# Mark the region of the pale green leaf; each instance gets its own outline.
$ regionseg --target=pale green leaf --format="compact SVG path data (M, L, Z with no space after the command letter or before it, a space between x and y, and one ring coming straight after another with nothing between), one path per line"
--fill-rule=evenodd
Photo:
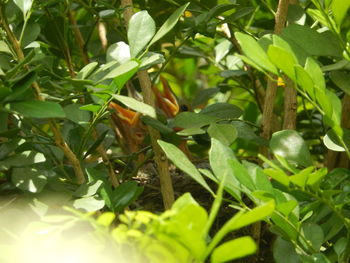
M139 112L145 115L149 116L153 118L156 118L156 113L155 109L151 106L135 99L127 96L119 95L112 95L115 99L137 112Z
M152 38L154 36L156 28L155 23L151 16L149 15L147 11L141 11L134 14L131 18L129 22L128 34L128 38L130 49L130 53L132 58L136 58L139 54L146 46Z

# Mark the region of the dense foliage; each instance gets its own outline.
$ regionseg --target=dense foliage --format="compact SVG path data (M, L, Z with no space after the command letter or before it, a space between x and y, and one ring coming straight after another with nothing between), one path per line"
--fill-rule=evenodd
M238 259L244 262L350 262L350 23L349 16L350 0L205 0L199 1L167 0L163 1L117 0L0 0L0 224L0 262L48 262L55 254L58 262L184 262L228 262ZM159 202L163 203L165 211L161 211Z

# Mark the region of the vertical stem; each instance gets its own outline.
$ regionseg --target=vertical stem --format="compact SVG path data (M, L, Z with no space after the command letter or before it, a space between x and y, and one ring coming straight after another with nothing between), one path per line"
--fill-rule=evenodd
M267 83L267 88L264 102L262 120L262 125L261 123L262 129L261 136L266 139L270 139L269 138L272 132L272 125L274 121L273 118L274 103L277 91L277 77L273 74L270 79L269 77ZM274 34L280 34L285 26L287 16L289 0L280 0L278 6L275 18L275 23ZM263 155L267 155L268 151L267 151L266 147L261 147L260 151Z
M286 76L284 78L286 86L285 86L284 107L284 112L283 129L290 129L294 130L296 129L297 107L297 91L295 87L295 83L290 79ZM298 5L298 0L289 0L289 4Z
M81 32L78 27L77 23L71 10L69 10L68 13L68 18L72 27L73 32L77 43L79 47L79 50L83 60L84 64L88 64L89 63L89 59L85 46L85 42L81 33Z
M263 108L262 121L261 127L262 129L261 136L265 139L269 139L273 129L274 117L274 104L276 96L277 90L277 76L271 74L271 78L268 78L266 91ZM275 17L275 23L274 34L280 34L285 26L287 19L287 14L288 10L289 0L279 0L278 6ZM259 247L261 232L261 222L256 222L252 227L252 235L255 239ZM266 156L268 154L268 150L265 146L260 148L260 153ZM293 104L293 98L286 94L289 98L287 103L291 102ZM292 90L288 87L288 94L294 94ZM254 259L255 262L258 262L259 258L258 254ZM286 125L295 125L295 124L287 122L285 115ZM288 111L288 119L290 116L294 111ZM293 109L294 105L290 108ZM288 109L290 106L288 103Z
M286 77L284 79L286 84L285 88L284 97L284 112L283 129L288 129L295 130L296 126L297 110L297 91L294 83L290 78Z
M156 141L160 138L160 133L156 130L148 126L152 147L155 155L155 160L159 174L161 191L164 205L165 209L169 209L172 205L174 201L174 192L172 183L171 178L169 172L168 161L164 153ZM151 86L152 84L147 71L139 71L138 76L139 80L142 91L144 102L155 108L155 100L153 92ZM130 20L133 14L133 9L132 11L133 4L132 0L121 0L121 7L125 8L124 13L124 19L127 27Z

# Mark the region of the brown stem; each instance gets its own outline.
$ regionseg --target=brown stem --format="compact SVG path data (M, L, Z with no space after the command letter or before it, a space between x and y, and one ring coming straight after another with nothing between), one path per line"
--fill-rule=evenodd
M274 104L276 96L277 90L277 76L272 74L268 79L267 84L267 88L265 97L264 101L262 119L261 130L262 128L261 136L265 139L269 139L271 134L273 130L274 116ZM287 18L287 14L288 10L289 0L279 0L278 6L275 18L275 23L274 34L280 34L285 26ZM253 225L252 230L252 234L255 238L258 244L260 240L261 230L261 222L258 222ZM266 147L261 147L260 150L261 154L268 155L268 151ZM258 257L259 256L255 257L255 261L258 261ZM288 89L288 93L292 91Z
M78 184L82 184L85 182L85 178L80 162L76 156L65 141L55 122L52 120L50 120L50 127L54 135L55 142L57 146L61 149L66 157L70 162L70 163L73 167L77 181Z
M286 86L285 86L284 107L284 116L283 129L291 129L295 130L296 129L297 107L297 91L295 88L295 84L292 80L287 77L284 77ZM289 0L289 4L298 5L298 0Z
M273 115L275 96L276 98L277 86L277 78L275 75L271 75L267 83L267 88L264 103L262 119L262 125L261 123L262 129L261 136L265 139L269 139L272 132L272 127L274 120L274 113ZM275 18L275 25L274 34L280 34L285 26L287 16L289 0L280 0L278 6ZM267 150L264 146L260 150L261 153L265 155L267 154Z
M160 180L161 191L164 205L165 209L169 209L172 205L174 201L174 192L172 183L171 178L169 172L168 161L164 153L161 149L157 142L158 139L160 139L160 133L152 128L148 126L152 147L155 155L155 160L159 174ZM138 76L143 96L144 102L155 108L155 100L153 92L151 86L151 81L146 70L138 72ZM133 4L132 0L121 0L121 6L125 8L124 13L124 18L127 28L131 17L133 14L133 9L132 11Z
M286 77L284 78L285 82L284 103L284 114L283 129L288 129L295 130L296 128L297 107L297 91L294 83L290 78Z
M83 60L84 64L88 64L89 63L89 59L85 46L85 42L81 33L81 32L78 27L77 23L71 10L69 10L68 13L68 18L72 26L72 29L77 43L79 47L79 50Z
M79 161L68 145L65 141L61 133L57 127L55 121L50 119L49 122L50 127L53 132L55 140L56 145L61 149L68 160L73 167L78 184L81 184L85 182L84 174ZM4 10L2 5L0 5L0 21L1 25L5 31L17 55L19 61L24 60L24 54L20 46L18 41L9 27L6 18L4 14ZM39 85L36 81L32 84L37 100L44 101L44 97L41 96L41 90ZM26 69L30 69L26 64L25 67Z

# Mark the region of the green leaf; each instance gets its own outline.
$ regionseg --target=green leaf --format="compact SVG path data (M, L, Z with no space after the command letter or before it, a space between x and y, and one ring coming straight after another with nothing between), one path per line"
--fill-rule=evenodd
M129 61L115 68L116 69L111 70L108 74L104 76L102 80L99 80L99 82L107 79L115 79L119 84L119 88L120 88L137 72L139 65L136 61Z
M200 114L202 114L210 116L215 117L219 120L227 120L239 118L243 113L243 111L238 107L232 104L228 103L215 103L206 107L200 111Z
M314 56L341 56L342 50L336 36L330 32L326 32L320 33L313 29L308 26L304 26L295 24L291 24L282 31L281 37L289 43L289 44L301 63L304 64L307 57Z
M318 89L319 90L324 91L326 88L325 80L321 69L317 62L312 58L310 57L308 57L306 61L305 68L309 75L312 79Z
M276 263L301 263L296 252L294 247L292 243L286 241L280 237L279 238L278 236L273 245L273 252L274 258Z
M256 252L257 248L257 246L252 238L248 236L245 236L226 242L214 249L211 256L211 262L214 263L218 263L230 261L250 255Z
M275 209L275 204L273 201L269 201L269 202L254 208L251 210L247 212L242 214L238 214L236 219L233 219L237 216L234 216L227 224L231 230L231 231L242 228L243 227L251 224L265 219L273 213Z
M323 142L327 148L333 151L341 152L345 152L345 150L333 130L329 130L325 136L323 138Z
M275 132L272 136L270 143L271 150L274 154L279 155L285 158L285 159L294 163L302 165L306 167L312 165L312 161L310 153L308 148L305 142L301 136L297 132L293 130L282 130L284 131Z
M99 224L103 226L108 227L111 225L114 220L116 216L113 212L105 212L99 216L96 221Z
M80 109L83 110L92 112L96 113L97 112L101 109L101 105L91 104L86 104L88 105L81 106Z
M128 107L132 109L145 115L149 116L153 118L156 118L156 112L154 108L149 105L139 101L133 98L127 96L119 95L112 95L113 97L114 98Z
M122 41L120 41L109 46L106 53L106 60L107 62L114 61L118 62L119 64L123 64L130 60L131 59L130 50L129 46L124 42Z
M238 181L244 186L251 191L257 190L255 188L255 187L254 183L247 170L238 160L234 159L231 159L228 161L233 173L233 174Z
M36 152L32 151L23 151L25 152L17 153L1 161L0 162L0 170L3 169L8 169L11 167L21 167L31 165L37 163L41 163L46 161L46 160L45 156L41 153Z
M132 58L136 58L139 54L146 46L153 37L155 33L156 28L155 23L151 16L149 15L147 11L141 11L134 14L131 18L129 22L128 34L128 38L130 49L130 53Z
M91 182L87 184L80 185L74 193L74 196L81 197L87 197L95 195L101 186L102 186L103 182L102 180L96 180L98 181Z
M22 12L24 16L25 18L27 14L27 12L31 9L33 2L33 0L13 0L13 1L19 8Z
M47 178L43 175L43 171L40 171L36 169L28 167L24 167L26 168L15 168L13 169L11 178L14 185L22 190L31 192L32 193L38 193L42 191L47 182Z
M230 164L229 165L229 160L235 159L233 152L230 148L226 146L216 139L212 137L211 142L211 147L209 153L209 158L210 164L216 178L221 182L225 177L225 190L231 194L235 198L238 200L241 200L240 186L239 182L233 174L233 171Z
M306 239L310 242L312 246L315 251L319 251L324 241L324 234L322 229L319 225L312 223L303 223L302 226L302 232Z
M264 172L266 174L271 177L271 178L275 180L283 185L288 187L290 182L289 177L284 171L280 170L272 169L273 168L269 169L265 169Z
M192 112L182 112L176 116L173 121L172 124L173 127L180 127L185 129L194 128L200 128L204 126L208 125L216 121L217 119L216 117Z
M100 200L95 197L92 196L92 197L81 198L74 201L73 204L74 208L79 209L81 209L87 212L92 212L97 211L101 209L105 206L105 204L104 200Z
M215 49L215 62L218 63L229 53L233 46L230 40L225 40L221 42L216 46L215 45L214 51Z
M37 77L36 73L32 72L31 72L24 77L24 78L19 81L18 80L12 88L12 93L5 97L3 101L4 102L18 101L23 100L24 96L28 93L24 93L30 88L32 84L37 78Z
M65 118L66 116L65 112L59 104L55 102L43 101L22 101L24 102L9 103L10 110L18 113L26 117L33 118Z
M247 57L262 68L277 75L278 73L276 67L272 64L267 55L263 49L257 42L254 38L248 35L238 32L236 32L235 35L243 51Z
M189 2L184 5L178 8L164 23L154 36L149 44L148 43L147 49L152 45L159 40L169 32L169 31L173 29L179 19L190 3Z
M113 195L113 200L112 198L113 205L116 211L120 211L133 202L142 192L143 191L143 187L139 187L136 181L130 181L121 184L114 190Z
M145 70L157 64L161 64L165 62L165 59L163 55L158 53L151 52L147 52L142 58L140 66L140 70Z
M94 152L102 143L107 135L109 131L110 130L106 130L101 134L100 134L96 140L94 142L88 149L84 155L84 159L90 154Z
M77 79L81 79L83 80L90 76L93 71L94 71L98 64L97 62L92 62L82 68L78 73L76 77Z
M223 143L225 145L229 146L236 140L237 136L237 131L235 127L233 125L229 124L221 124L211 123L207 131L210 136L211 137L216 139Z
M350 75L348 72L344 71L334 71L330 72L330 77L333 82L342 90L348 95L350 96Z
M292 54L280 47L272 45L270 45L267 52L269 58L272 62L276 66L284 72L287 76L293 80L297 79L295 78L294 65L298 63L297 62Z
M90 113L81 109L81 106L83 105L72 103L74 104L70 104L64 107L64 111L67 117L67 119L71 120L73 122L83 126L88 124L90 120Z
M40 25L38 23L34 23L30 22L32 23L28 23L23 34L21 45L24 48L29 48L33 46L33 44L35 48L35 42L33 41L37 40L39 35L40 35L41 29ZM15 33L17 33L19 39L20 33L19 26L16 31L15 29Z
M295 65L295 69L296 79L297 84L310 96L313 101L316 101L316 90L314 87L314 83L311 77L307 71L302 67L299 65Z
M296 185L302 188L303 190L305 187L306 183L311 175L315 167L311 166L294 175L290 176L290 182L291 182Z
M331 4L332 12L333 10L333 15L339 27L341 26L342 22L344 19L350 6L350 1L348 0L333 0Z
M243 7L239 9L238 9L232 14L224 19L228 22L233 22L237 20L254 12L258 7L257 8L251 7Z
M159 131L160 133L165 134L170 134L174 132L173 129L170 128L158 120L149 116L142 116L141 118L142 122L148 126L150 126L155 129Z
M158 143L165 153L170 160L180 169L201 185L208 191L212 194L214 195L213 191L210 188L202 176L197 169L190 161L184 153L175 146L172 144L159 140L158 139Z
M12 53L5 41L2 41L1 39L0 44L0 52L2 52L12 55Z

